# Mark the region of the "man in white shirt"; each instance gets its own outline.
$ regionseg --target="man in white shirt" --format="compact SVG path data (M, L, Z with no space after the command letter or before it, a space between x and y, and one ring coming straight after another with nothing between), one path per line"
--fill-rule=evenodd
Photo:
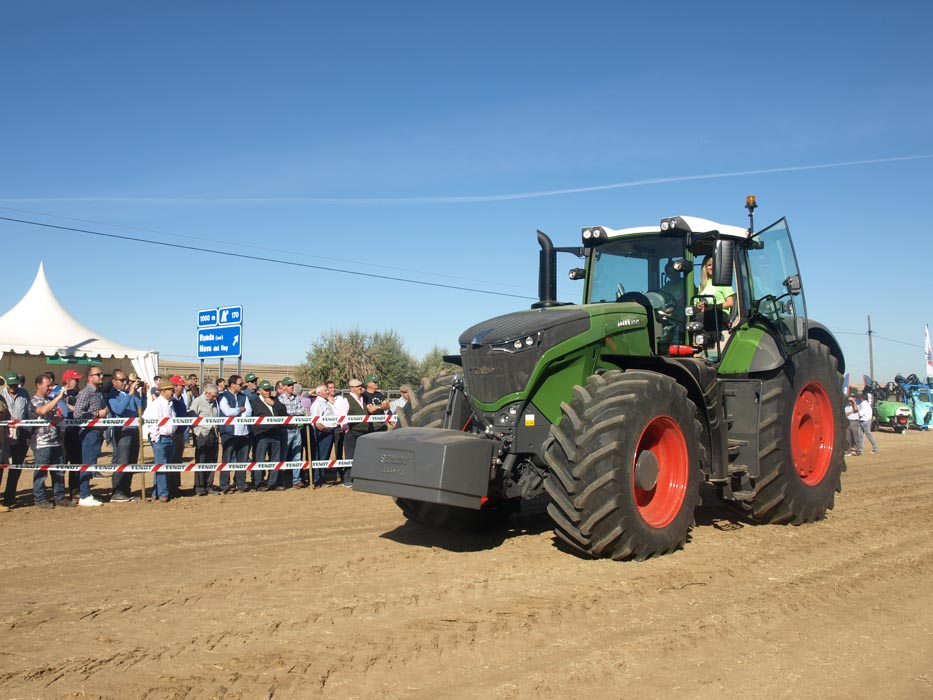
M314 459L320 461L329 460L333 444L335 431L339 428L335 423L327 424L319 420L314 424ZM328 390L326 384L321 384L315 390L316 396L311 405L309 416L328 419L340 418L335 405L335 400ZM325 485L325 479L326 469L315 467L312 471L312 480L313 488L319 488Z
M159 464L170 463L173 451L175 427L171 419L176 417L171 399L174 393L174 386L170 380L161 380L157 386L158 396L149 402L144 414L145 418L158 420L148 426L149 439L152 446L154 463ZM169 493L167 473L160 471L155 473L153 496L152 501L164 503L169 501Z
M222 426L220 430L222 445L222 462L249 462L250 435L249 426L240 423L228 426ZM252 407L242 390L245 384L243 378L238 375L231 375L228 380L228 389L219 395L218 410L221 415L232 417L245 417L252 416ZM244 492L248 490L245 470L235 471L234 483L237 491ZM220 484L221 492L226 494L231 492L229 471L222 471L220 475Z
M873 453L877 453L879 450L878 446L871 432L872 409L868 400L863 399L858 405L858 410L860 430L858 445L859 454L863 451L864 438L866 435L873 448Z

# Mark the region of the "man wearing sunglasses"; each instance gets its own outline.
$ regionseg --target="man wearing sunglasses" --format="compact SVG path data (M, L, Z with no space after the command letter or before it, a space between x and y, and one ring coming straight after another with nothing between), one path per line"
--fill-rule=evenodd
M92 366L87 375L87 385L78 394L74 409L75 418L85 420L107 417L109 410L101 388L103 384L103 373L101 368ZM96 427L82 427L79 434L82 447L82 463L87 465L96 464L101 451L104 429ZM91 494L90 482L93 472L89 470L80 473L78 506L99 507L103 503Z
M137 390L141 383L137 380L131 383L123 369L115 369L112 378L112 387L107 396L107 402L113 417L136 418L142 405ZM133 464L137 462L139 454L139 431L137 426L113 429L113 460L114 464ZM132 472L114 472L112 476L112 492L110 503L125 503L137 500L131 494Z

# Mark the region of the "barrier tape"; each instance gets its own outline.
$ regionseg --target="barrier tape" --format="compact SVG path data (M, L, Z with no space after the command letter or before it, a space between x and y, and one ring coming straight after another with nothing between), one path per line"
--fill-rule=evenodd
M59 427L136 427L141 419L144 425L205 426L254 425L321 425L332 428L344 423L377 423L397 421L397 416L393 414L386 415L344 416L336 417L298 416L200 417L178 417L157 419L149 418L104 418L82 419L64 419L55 424ZM13 419L0 422L0 426L19 427L39 427L51 425L46 419Z
M30 464L0 464L0 469L15 469L37 471L68 471L85 472L89 471L145 473L154 472L220 472L229 471L280 470L319 468L330 469L352 467L353 460L342 459L336 460L294 461L274 462L198 463L191 462L154 464L44 464L40 465Z

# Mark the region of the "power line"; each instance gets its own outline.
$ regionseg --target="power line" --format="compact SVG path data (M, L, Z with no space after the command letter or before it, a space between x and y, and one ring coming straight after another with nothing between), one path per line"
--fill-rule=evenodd
M920 344L889 338L881 336L874 332L871 335L873 339L878 339L900 344L916 348L921 348L924 347ZM867 337L868 335L867 331L861 331L857 332L853 331L845 331L833 330L834 335L854 335Z
M174 233L158 229L124 224L116 224L101 220L59 215L40 211L4 206L0 206L0 210L36 215L55 219L72 221L146 233L152 233L177 239L205 241L212 244L223 243L214 238ZM309 257L298 251L251 244L238 243L234 244L241 248L277 253L286 253L292 256ZM420 271L424 274L452 279L469 279L474 283L485 283L487 280L480 280L470 277L454 275L448 271L442 274L425 273ZM393 270L403 272L420 272L410 268L381 264L370 267L374 269ZM317 255L313 257L322 260L330 260L340 263L350 263L354 261L327 256ZM501 286L521 289L522 285L503 283L499 282Z
M462 291L529 300L535 298L522 295L444 284L378 274L321 266L298 262L212 249L165 242L109 233L0 216L0 220L72 232L76 232L108 238L192 251L210 253L230 257L286 265L308 269L320 270L377 279Z

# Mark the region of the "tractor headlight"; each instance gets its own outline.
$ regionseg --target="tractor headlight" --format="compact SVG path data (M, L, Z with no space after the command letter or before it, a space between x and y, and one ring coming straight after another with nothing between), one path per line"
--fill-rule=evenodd
M582 233L581 233L584 246L595 246L603 243L608 240L608 235L604 227L587 227L582 229Z
M522 403L515 403L507 406L495 414L494 424L498 427L513 427L517 425L521 414Z
M541 331L535 334L512 339L504 342L492 344L491 347L494 352L504 352L513 353L527 350L540 344L542 336Z

